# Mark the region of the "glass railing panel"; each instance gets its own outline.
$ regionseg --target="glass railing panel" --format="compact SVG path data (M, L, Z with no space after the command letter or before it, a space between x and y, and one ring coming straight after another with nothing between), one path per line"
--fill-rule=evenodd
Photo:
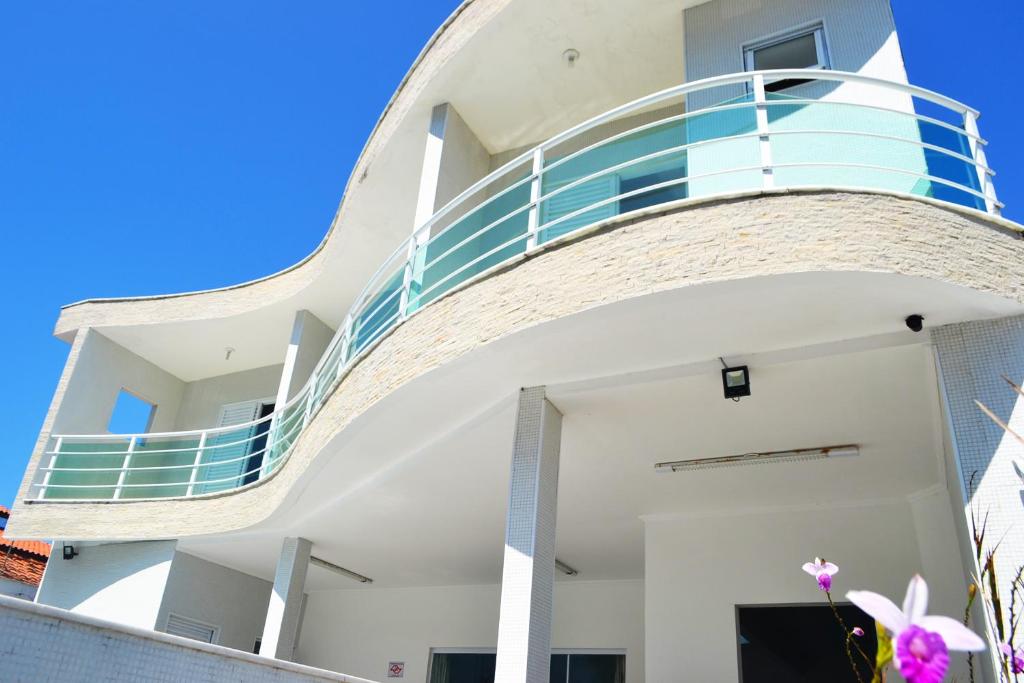
M67 470L50 472L43 497L45 499L89 499L102 500L113 499L120 473L115 469L122 467L129 447L129 438L116 438L76 442L66 437L53 461L53 468ZM90 468L98 471L89 472Z
M686 127L680 119L660 124L643 124L642 130L619 137L603 144L584 146L580 151L561 154L556 150L545 159L546 166L541 185L540 224L539 243L545 243L574 230L620 214L655 204L687 198L687 188L683 179L687 176L686 141ZM641 192L645 187L659 186L650 192ZM674 111L667 115L682 113Z
M467 201L467 206L475 207L432 238L417 254L413 289L410 294L410 312L432 301L463 282L526 250L530 194L529 169L525 167L513 170Z
M401 302L401 291L404 279L404 269L400 268L386 279L379 291L362 306L361 313L355 318L353 326L353 338L350 350L350 356L357 354L368 345L378 338L398 321Z
M930 183L921 176L928 175L923 147L914 143L920 140L915 119L909 114L881 110L840 103L823 102L810 104L774 104L769 107L769 131L778 134L771 137L772 161L776 164L808 163L802 168L780 168L775 171L776 186L783 187L813 185L867 187L924 195L930 191ZM843 168L838 164L856 164L903 170L905 174L875 171L863 168ZM837 164L830 167L814 166L819 163Z
M801 167L777 168L774 173L776 187L818 186L865 187L938 198L977 208L979 200L967 192L927 178L931 176L973 189L979 186L973 164L942 151L946 149L969 157L965 136L938 125L920 122L911 114L841 103L774 104L768 108L773 164L805 164ZM943 149L929 149L920 143L935 144ZM844 163L861 167L843 167Z
M188 438L158 439L138 438L130 462L131 468L126 474L119 498L153 498L186 495L199 444L199 437L193 436Z
M695 198L757 189L761 184L760 159L759 141L755 135L757 130L756 113L750 95L744 95L719 104L730 108L695 112L687 121L687 141L690 147L687 153L690 180L688 184L690 196Z

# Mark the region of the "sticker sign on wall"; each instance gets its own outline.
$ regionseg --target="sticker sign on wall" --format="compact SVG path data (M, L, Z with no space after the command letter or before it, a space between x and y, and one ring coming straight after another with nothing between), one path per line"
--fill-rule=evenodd
M387 678L404 678L405 662L392 661L388 663L388 669Z

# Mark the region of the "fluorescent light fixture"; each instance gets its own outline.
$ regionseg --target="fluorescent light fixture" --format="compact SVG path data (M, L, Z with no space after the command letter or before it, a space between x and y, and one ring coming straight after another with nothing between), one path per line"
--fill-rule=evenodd
M374 581L370 578L339 566L315 556L310 555L310 563L317 566L339 574L363 583L371 583Z
M577 570L561 561L556 558L555 561L555 566L557 570L563 573L568 576L575 576L579 574Z
M706 469L736 465L743 465L782 462L794 462L859 455L859 449L858 445L841 445L827 447L755 453L749 453L719 457L705 458L657 463L655 467L656 472L673 472Z

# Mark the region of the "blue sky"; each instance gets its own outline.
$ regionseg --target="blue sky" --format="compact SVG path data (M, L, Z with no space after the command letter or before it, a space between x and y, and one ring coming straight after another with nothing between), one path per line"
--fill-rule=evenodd
M221 0L39 2L0 6L0 291L5 292L5 334L0 335L0 431L5 437L0 459L0 503L11 503L63 365L68 346L50 336L60 305L88 297L150 294L216 287L267 274L299 261L321 240L334 213L349 172L378 115L419 50L458 1L406 0L390 3L307 0L303 3ZM990 140L989 162L999 173L995 183L1010 218L1024 219L1024 146L1019 130L1019 79L1014 78L1024 17L1020 3L895 0L894 8L911 81L969 103L982 111L982 134Z

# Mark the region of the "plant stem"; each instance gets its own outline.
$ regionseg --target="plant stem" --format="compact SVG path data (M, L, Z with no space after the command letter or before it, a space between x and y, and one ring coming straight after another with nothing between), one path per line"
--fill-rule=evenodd
M825 591L826 596L834 616L846 635L845 644L846 653L851 667L858 683L864 683L854 658L851 648L851 642L870 667L873 675L874 668L870 660L857 643L853 640L855 636L847 627L831 597L830 591Z

